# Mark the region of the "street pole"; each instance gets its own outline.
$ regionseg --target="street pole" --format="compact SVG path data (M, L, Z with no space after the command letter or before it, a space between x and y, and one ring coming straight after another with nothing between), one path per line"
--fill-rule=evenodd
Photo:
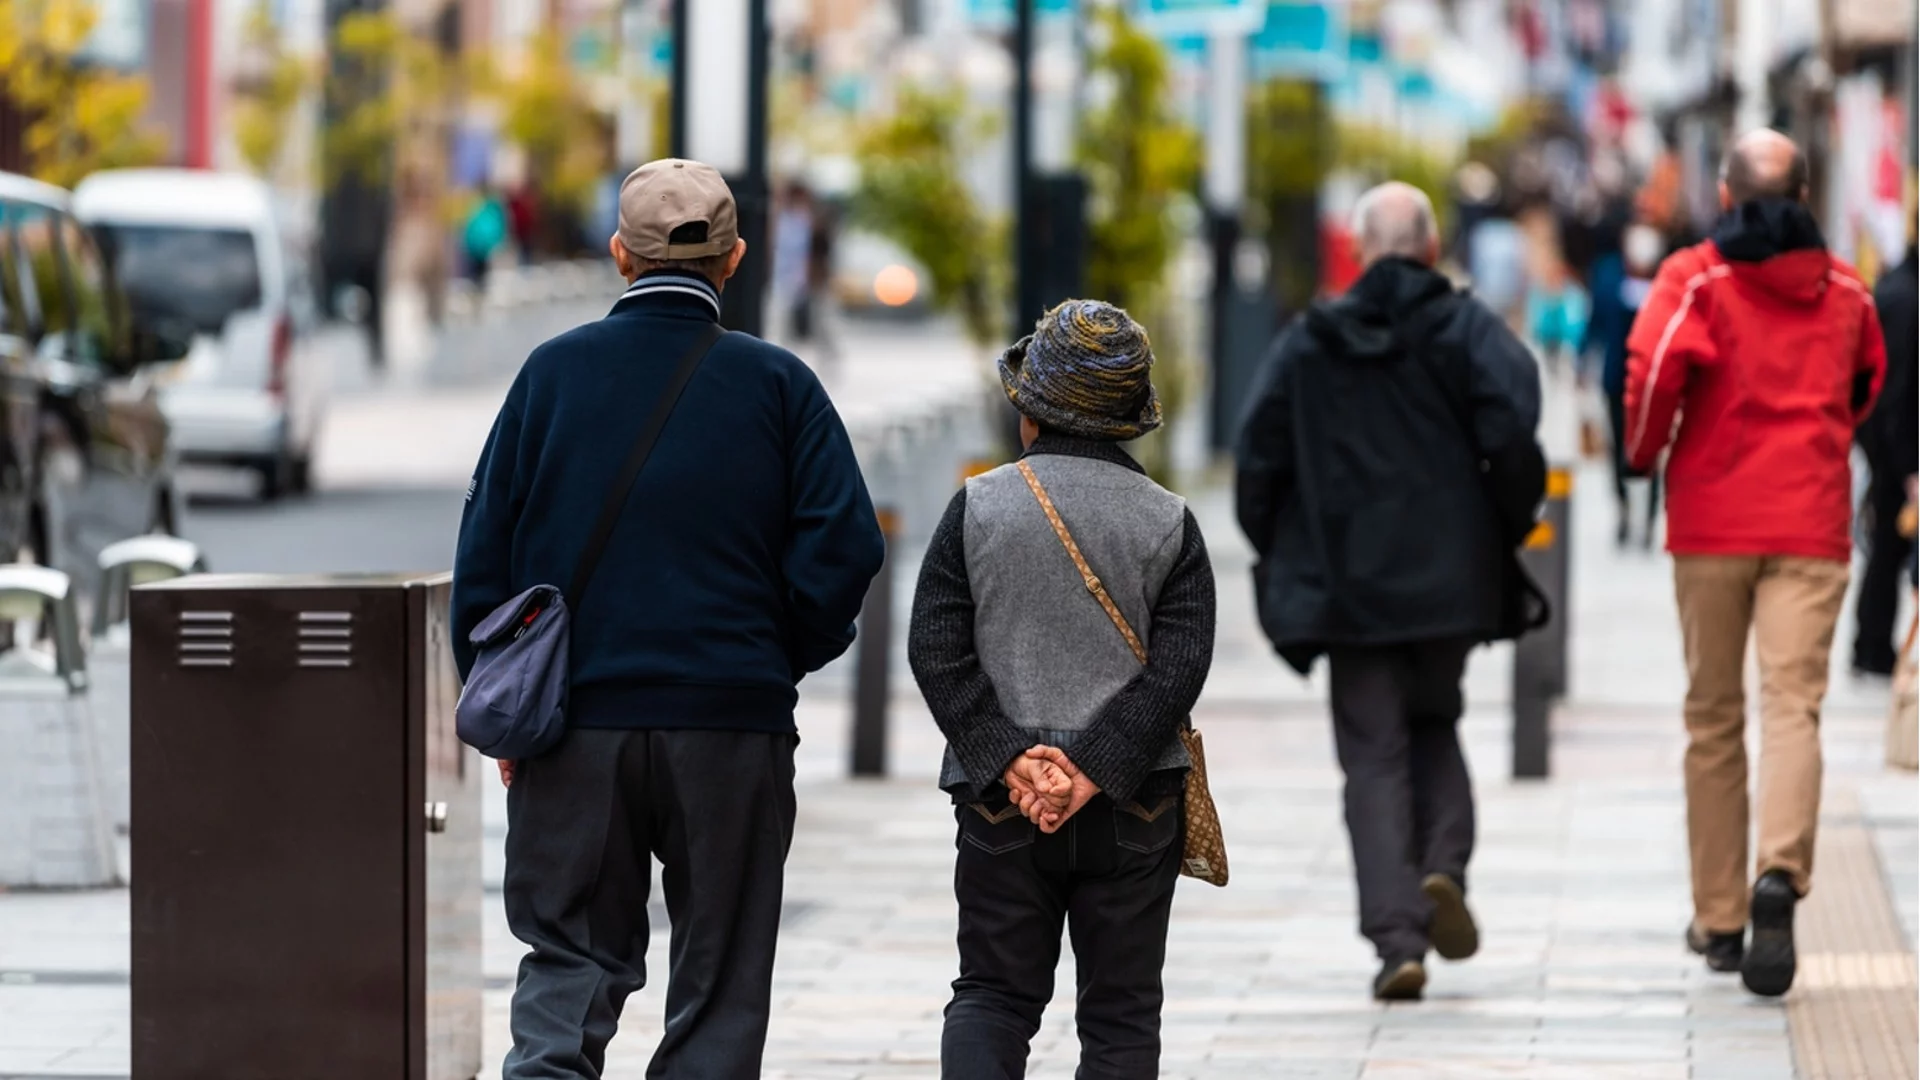
M1223 26L1208 35L1207 116L1204 180L1212 254L1213 277L1210 301L1210 356L1213 392L1214 446L1231 446L1245 380L1234 377L1234 326L1238 295L1236 257L1241 235L1241 216L1246 184L1246 128L1247 44L1244 34Z
M851 773L857 777L884 777L887 759L888 707L890 700L890 669L892 642L893 575L896 568L893 553L899 531L899 515L890 508L883 507L876 510L885 545L882 567L864 598L855 650L854 719L851 740Z
M1017 270L1015 339L1028 333L1049 307L1084 292L1087 233L1085 215L1087 184L1074 167L1073 150L1076 121L1077 46L1070 14L1054 12L1044 26L1037 25L1036 0L1017 0L1015 93L1016 259Z
M1011 336L1016 339L1025 335L1045 312L1040 290L1040 253L1037 236L1032 167L1034 12L1035 0L1015 0L1015 58L1013 148L1015 191L1016 317Z
M354 170L343 170L324 190L319 205L319 247L324 305L336 314L345 288L357 289L365 295L364 321L372 362L377 368L385 365L385 258L392 217L391 175L372 182ZM387 91L387 77L340 50L329 50L321 96L323 125L331 127L342 122L346 114L370 97ZM327 40L331 40L341 21L353 14L380 10L376 0L326 0L324 9Z
M1570 503L1572 492L1572 472L1562 465L1550 469L1542 518L1518 555L1523 568L1545 595L1550 609L1550 620L1545 626L1522 634L1515 642L1512 672L1511 776L1515 779L1546 779L1550 774L1552 719L1555 704L1566 696L1568 689L1568 657L1571 615Z
M730 186L737 206L739 234L748 244L747 256L722 295L722 323L729 328L756 335L762 334L771 251L769 246L770 182L767 171L768 63L767 0L674 0L673 145L675 155L701 161L719 170Z

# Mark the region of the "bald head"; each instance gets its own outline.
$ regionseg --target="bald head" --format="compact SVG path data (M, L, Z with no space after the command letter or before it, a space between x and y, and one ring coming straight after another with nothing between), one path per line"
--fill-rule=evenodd
M1399 182L1389 182L1370 189L1360 197L1353 211L1352 232L1363 264L1369 266L1383 258L1402 256L1431 266L1438 258L1438 233L1433 207L1426 194L1412 185Z
M1747 133L1737 140L1727 153L1722 169L1721 196L1723 207L1730 209L1748 201L1766 198L1784 198L1804 202L1808 193L1808 168L1804 157L1795 143L1785 135L1768 128Z

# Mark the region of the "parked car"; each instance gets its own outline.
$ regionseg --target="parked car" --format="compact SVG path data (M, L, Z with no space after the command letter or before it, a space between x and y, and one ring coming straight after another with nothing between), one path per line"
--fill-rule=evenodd
M251 176L182 169L107 170L86 178L74 192L74 212L93 229L135 308L169 309L187 316L197 333L191 353L163 387L161 399L183 462L245 468L258 472L264 499L308 490L314 449L330 396L332 377L327 351L315 345L319 313L304 236L269 185Z
M132 310L89 234L71 213L68 192L19 176L0 172L0 563L31 558L69 572L84 584L94 579L99 551L113 542L150 532L177 533L180 506L168 423L159 405L154 376L164 365L185 355L190 336L161 310L141 315Z

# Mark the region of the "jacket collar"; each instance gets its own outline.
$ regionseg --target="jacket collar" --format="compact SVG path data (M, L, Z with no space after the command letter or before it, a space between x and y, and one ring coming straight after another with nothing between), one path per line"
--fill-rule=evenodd
M1795 200L1770 198L1746 202L1725 213L1714 229L1712 242L1736 276L1785 299L1801 303L1813 303L1825 294L1832 265L1819 227L1807 206Z
M1078 457L1115 464L1144 475L1146 470L1117 443L1043 431L1039 438L1022 454L1022 458L1041 455L1056 455Z
M702 277L673 270L658 270L643 274L628 287L612 310L613 315L640 308L683 311L716 321L721 317L720 293L711 283Z
M1715 225L1712 238L1721 255L1730 262L1762 262L1777 255L1806 250L1825 250L1826 244L1818 224L1808 207L1799 201L1781 198L1767 198L1749 201L1726 211Z

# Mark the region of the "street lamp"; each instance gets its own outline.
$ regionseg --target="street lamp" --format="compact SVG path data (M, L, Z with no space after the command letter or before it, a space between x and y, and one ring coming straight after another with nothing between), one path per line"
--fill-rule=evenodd
M675 0L673 8L672 144L674 155L710 164L725 177L736 199L740 235L748 244L748 254L722 296L722 323L730 328L759 336L764 326L764 295L768 281L770 184L767 173L768 49L766 0Z
M1246 185L1246 111L1248 43L1243 30L1221 24L1212 28L1207 38L1207 114L1204 181L1213 270L1210 303L1210 355L1214 387L1214 438L1216 446L1224 446L1230 438L1239 406L1237 380L1227 377L1234 343L1239 289L1236 272Z
M1016 0L1014 133L1016 289L1016 319L1011 336L1025 336L1049 307L1084 291L1086 181L1071 168L1073 118L1072 74L1050 79L1047 114L1036 118L1035 81L1037 0ZM1049 8L1067 7L1050 22L1048 48L1042 53L1054 68L1073 66L1075 55L1072 7L1055 2ZM1043 146L1035 146L1036 119L1047 123L1049 137Z

